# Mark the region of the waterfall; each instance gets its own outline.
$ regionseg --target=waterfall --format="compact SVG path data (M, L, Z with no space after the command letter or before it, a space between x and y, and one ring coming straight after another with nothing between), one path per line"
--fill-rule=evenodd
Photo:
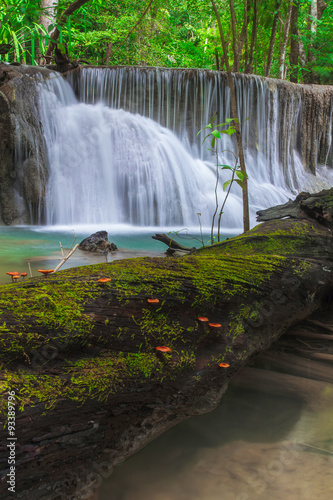
M45 198L46 224L117 224L124 223L140 226L169 226L174 227L197 226L199 212L203 226L209 226L214 208L215 167L213 154L208 151L209 142L202 143L202 136L197 136L198 131L207 125L213 113L217 112L217 123L224 122L230 115L230 94L224 73L199 70L171 70L156 68L85 68L78 74L71 74L66 81L56 75L41 87L40 114L43 125L49 165L49 176ZM332 184L331 170L319 161L323 156L328 164L331 160L332 112L322 128L320 138L316 142L316 176L303 166L305 143L301 136L303 104L301 92L290 91L271 80L253 76L238 75L235 81L249 181L249 189L252 221L254 225L256 210L284 202L302 190L314 191ZM242 228L241 188L234 185L222 219L223 228ZM220 163L234 165L235 140L225 135L219 146ZM229 178L227 171L222 171L218 194L220 203L223 199L222 183Z

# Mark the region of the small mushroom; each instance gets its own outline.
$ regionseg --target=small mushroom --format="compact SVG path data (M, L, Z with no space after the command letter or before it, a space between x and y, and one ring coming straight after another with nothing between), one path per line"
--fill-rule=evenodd
M216 329L221 328L222 325L218 323L209 323L208 326L212 329Z
M159 303L159 299L155 298L151 298L153 299L147 299L147 302L150 304L157 304Z
M231 366L227 363L223 362L221 363L219 363L219 367L224 368L228 368Z
M106 283L110 282L111 280L111 278L101 278L97 280L99 281L98 282L102 283L104 285Z
M199 317L196 319L200 322L198 323L204 323L209 321L209 319L205 317Z
M6 272L7 275L11 276L12 280L13 283L14 281L14 276L17 276L18 278L19 274L18 272Z
M41 273L45 276L43 277L47 277L48 275L49 274L54 272L54 269L46 270L37 269L39 270L37 271Z
M160 346L156 347L156 354L158 358L162 361L165 361L164 354L167 353L171 353L171 349L169 347L165 346Z
M157 348L156 346L156 351L161 352L159 353L164 353L171 352L171 349L169 347L165 346L158 346Z
M27 275L26 271L25 273L24 271L22 274L21 272L21 276L24 280Z
M15 280L19 279L20 275L18 274L16 274L12 276L12 281L17 281Z

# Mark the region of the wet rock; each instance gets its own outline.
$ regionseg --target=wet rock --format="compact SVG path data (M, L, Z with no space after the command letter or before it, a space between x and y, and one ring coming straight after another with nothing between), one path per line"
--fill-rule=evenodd
M28 67L23 65L17 66L0 64L0 207L0 223L4 224L41 223L43 204L48 176L43 135L38 114L39 88L38 84L42 78L47 78L50 72L41 68Z
M79 245L79 249L85 251L104 253L115 251L117 250L117 246L113 243L110 243L108 239L108 235L107 231L98 231L81 241Z

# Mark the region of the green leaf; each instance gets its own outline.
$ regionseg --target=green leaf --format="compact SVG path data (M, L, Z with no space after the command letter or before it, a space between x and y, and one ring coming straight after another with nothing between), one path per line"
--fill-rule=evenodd
M204 130L208 128L212 129L210 128L212 128L212 124L210 124L208 125L202 129L197 133L197 136Z
M215 137L217 138L221 138L220 132L217 130L213 130L211 134Z
M211 134L207 134L209 135L206 135L202 141L202 145L206 139L211 136Z
M229 183L230 185L232 181L230 180L226 180L228 181L224 182L223 187L223 191L225 191L225 190L229 185Z
M234 168L228 165L218 165L222 167L222 170L227 169L232 170L230 171L234 171Z
M214 136L211 141L211 146L214 150L215 147L215 144L216 140L215 136Z
M226 132L228 132L226 133L230 136L236 132L236 129L233 127L229 127Z
M235 181L243 190L244 184L241 180L235 179Z
M236 171L236 174L238 178L242 181L244 180L244 174L245 176L244 172L240 171Z

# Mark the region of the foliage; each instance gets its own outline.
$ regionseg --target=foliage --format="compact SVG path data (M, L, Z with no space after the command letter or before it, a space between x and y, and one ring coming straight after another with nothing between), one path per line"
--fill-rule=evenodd
M177 67L194 67L211 69L224 68L217 28L210 2L202 0L154 0L118 1L112 0L91 0L72 14L62 25L50 25L50 32L57 26L60 31L60 41L68 44L70 58L83 59L95 64L127 65ZM328 1L321 18L315 22L316 30L311 32L310 0L298 0L299 10L297 24L297 35L289 33L286 54L286 78L290 76L291 70L288 57L291 39L297 37L304 54L299 57L299 77L301 81L315 81L323 83L333 83L332 69L333 55L331 48L333 36L333 1ZM41 1L3 0L0 6L0 43L12 43L12 48L9 54L0 57L9 62L18 61L33 64L38 45L43 55L49 34L40 23ZM251 72L264 76L266 66L273 20L276 9L276 0L256 1L257 11L255 16L255 3L249 0L247 12L248 22L240 49L239 72L250 71L247 67L253 39L253 61ZM219 0L218 6L228 48L228 58L231 64L234 60L233 34L231 22L230 3L234 5L236 20L236 38L239 42L244 19L244 0ZM279 61L290 0L282 0L270 74L273 78L279 75ZM57 19L72 2L68 0L58 0ZM253 26L256 17L257 21L256 31Z
M230 149L229 151L235 158L235 165L233 166L223 164L219 164L218 142L222 137L223 134L230 136L236 133L235 125L234 124L238 119L230 118L226 119L226 122L216 125L214 125L217 116L215 112L208 125L198 132L197 136L204 130L208 129L212 131L203 138L203 144L209 137L211 148L207 149L213 152L215 156L216 179L215 188L215 211L212 217L211 234L211 244L214 244L214 231L215 219L219 206L218 196L219 176L219 166L223 170L227 170L231 171L231 178L223 183L223 190L227 190L226 194L218 215L218 230L217 235L218 243L220 240L220 235L221 219L225 205L231 190L232 185L235 181L243 190L244 180L248 175L240 170L240 165L237 165L238 159Z

